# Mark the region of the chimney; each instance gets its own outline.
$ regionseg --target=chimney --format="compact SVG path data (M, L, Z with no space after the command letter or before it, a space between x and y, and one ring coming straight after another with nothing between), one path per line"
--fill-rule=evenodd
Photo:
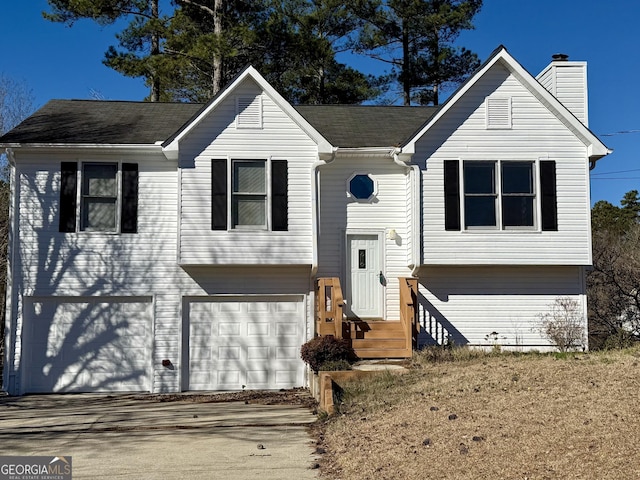
M544 88L550 92L587 127L588 125L587 69L587 62L569 61L569 55L562 53L557 53L552 56L552 61L536 78Z

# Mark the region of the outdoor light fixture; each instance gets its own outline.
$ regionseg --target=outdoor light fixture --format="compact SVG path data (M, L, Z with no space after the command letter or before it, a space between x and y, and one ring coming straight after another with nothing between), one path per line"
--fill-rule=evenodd
M395 229L390 229L388 232L388 238L391 240L395 240L397 237L397 233Z

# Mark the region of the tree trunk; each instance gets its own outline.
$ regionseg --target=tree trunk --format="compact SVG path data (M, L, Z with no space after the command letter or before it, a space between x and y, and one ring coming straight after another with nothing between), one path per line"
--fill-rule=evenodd
M434 69L433 92L433 105L438 107L439 103L439 96L440 74L440 59L439 57L440 53L439 34L437 30L434 33L434 37L433 50L431 56L434 62Z
M402 19L402 40L403 62L403 66L401 74L402 76L402 82L404 105L409 107L411 104L411 79L413 72L412 73L411 57L409 49L409 35L407 23L406 19Z
M223 87L222 66L222 57L218 48L214 51L212 60L213 66L212 89L212 94L215 96ZM224 0L214 0L214 33L219 42L222 37L222 20L223 4Z
M155 67L151 73L151 101L156 102L160 101L160 79ZM160 40L158 31L154 28L151 38L151 58L160 54ZM156 21L159 17L159 0L151 0L151 10L152 16Z

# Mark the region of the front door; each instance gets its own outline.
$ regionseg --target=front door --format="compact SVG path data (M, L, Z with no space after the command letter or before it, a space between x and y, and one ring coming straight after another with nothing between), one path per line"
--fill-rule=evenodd
M362 318L382 318L382 301L384 289L384 280L382 276L380 242L378 235L366 234L348 234L347 239L347 298L348 316Z

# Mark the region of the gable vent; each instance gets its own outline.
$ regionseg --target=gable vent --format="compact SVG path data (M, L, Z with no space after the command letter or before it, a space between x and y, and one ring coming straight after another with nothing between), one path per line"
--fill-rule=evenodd
M512 128L511 109L511 98L506 97L490 97L486 99L486 125L488 129L496 128L497 129Z
M262 128L262 107L261 96L252 97L236 97L236 128Z

